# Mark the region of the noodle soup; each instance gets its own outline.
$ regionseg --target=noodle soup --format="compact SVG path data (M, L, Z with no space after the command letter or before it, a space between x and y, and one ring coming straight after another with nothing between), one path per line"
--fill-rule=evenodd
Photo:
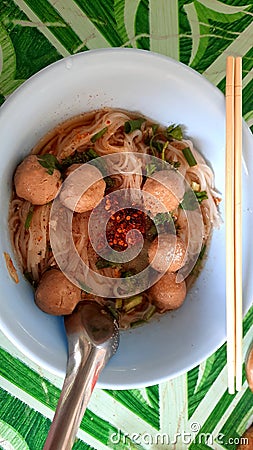
M76 116L59 125L47 134L17 168L14 177L14 186L10 209L9 226L15 254L24 274L35 289L35 303L45 312L56 315L70 314L78 302L86 298L106 304L119 321L121 328L127 328L146 323L155 314L179 308L185 300L188 288L197 271L198 264L202 259L213 227L219 226L220 220L218 206L220 199L215 189L213 172L202 156L195 148L191 140L184 138L182 128L175 124L164 127L139 114L123 110L105 108Z

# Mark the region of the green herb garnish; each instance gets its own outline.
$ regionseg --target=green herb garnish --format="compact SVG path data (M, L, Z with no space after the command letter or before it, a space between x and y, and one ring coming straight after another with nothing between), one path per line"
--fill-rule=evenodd
M35 288L37 287L38 282L36 282L33 278L32 273L27 271L24 271L23 274L27 281Z
M178 205L181 209L190 210L195 210L197 207L198 202L200 204L204 199L208 199L208 197L206 191L194 192L196 191L189 190L185 192L182 202Z
M123 299L121 298L116 298L115 304L115 308L117 309L121 309L123 305Z
M121 265L117 263L112 261L109 261L101 257L97 260L96 265L97 269L110 268L108 267L115 268L119 268L120 266Z
M149 163L148 165L147 163L146 170L146 176L148 177L150 176L156 171L157 167L155 163Z
M146 321L150 320L150 319L154 314L156 311L156 307L154 305L150 305L150 306L146 312L143 318Z
M160 213L156 214L156 215L153 219L154 224L157 226L163 225L169 223L173 220L169 212L163 212L165 213Z
M106 184L106 187L109 188L114 187L115 183L114 179L109 176L105 176L107 177L104 177L104 180Z
M72 155L65 158L61 161L61 168L63 169L72 165L73 164L81 164L85 163L89 161L89 157L87 153L87 151L81 152L75 151Z
M94 143L105 134L108 129L108 127L105 127L102 129L97 133L95 134L91 137L91 142Z
M155 135L157 133L159 126L158 124L152 124L151 129L152 127L152 134Z
M149 146L152 151L153 155L156 155L156 150L158 153L162 153L164 145L165 145L164 141L162 141L158 140L158 136L156 135L155 135L150 140Z
M118 320L119 316L119 315L115 308L111 305L107 305L107 309L109 310L111 314L114 318L114 319Z
M208 199L208 196L206 191L200 191L198 192L194 192L196 196L199 203L201 203L203 200Z
M161 157L162 161L165 161L165 151L167 148L169 144L169 143L167 140L163 146Z
M130 297L126 299L124 299L124 305L123 307L124 311L128 313L134 309L135 307L140 305L143 301L143 296L140 294L132 297Z
M95 151L93 148L89 148L86 153L89 159L90 160L94 159L99 157L99 156Z
M136 275L136 271L133 269L128 269L130 270L121 271L121 277L126 278Z
M197 162L191 151L189 147L187 147L182 150L182 151L185 158L190 167L197 165Z
M197 199L194 192L191 190L189 190L185 192L182 202L178 205L181 209L193 211L194 210L197 208Z
M183 135L182 130L180 126L175 124L173 124L166 128L166 130L167 138L170 139L182 140L183 139Z
M30 207L26 218L24 228L25 226L25 230L28 230L30 226L33 214L34 208L34 207L32 204Z
M145 119L143 118L137 118L139 119L130 120L125 122L124 127L124 132L128 134L138 129L141 129L141 126L144 121L145 123Z
M140 319L136 321L131 323L130 326L131 328L135 328L148 322L145 320Z
M82 281L78 281L79 287L80 285L81 290L85 291L87 293L92 293L92 289L84 283Z
M181 163L179 161L175 161L169 160L167 161L174 169L178 169L180 167Z
M203 244L200 252L198 258L200 260L202 260L205 253L207 247L206 244Z
M201 264L205 254L207 248L206 244L203 244L202 246L196 262L191 272L191 275L195 275L198 274L199 269L201 268Z
M61 165L60 165L62 170L72 165L73 164L84 164L95 159L99 158L99 156L92 147L82 152L75 151L71 156L70 156L62 160ZM102 159L97 162L93 165L96 167L100 170L103 176L106 176L106 169L104 161Z
M55 169L59 169L60 165L57 159L54 155L50 154L45 154L43 155L37 155L37 159L40 165L45 168L47 169L47 173L50 175L52 175Z

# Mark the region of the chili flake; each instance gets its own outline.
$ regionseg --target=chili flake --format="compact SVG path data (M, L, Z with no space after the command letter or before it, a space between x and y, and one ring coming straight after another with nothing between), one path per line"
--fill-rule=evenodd
M108 243L114 250L122 251L126 249L130 245L135 245L140 239L139 233L135 233L134 230L138 230L145 238L146 228L146 216L143 211L132 208L126 208L117 211L116 216L114 215L111 216L107 223L106 231L106 235Z

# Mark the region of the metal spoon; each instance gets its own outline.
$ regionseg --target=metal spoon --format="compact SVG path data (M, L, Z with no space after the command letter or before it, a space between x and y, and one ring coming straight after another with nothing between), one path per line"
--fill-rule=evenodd
M77 431L95 385L101 371L112 356L117 350L119 342L119 334L117 322L106 308L93 301L83 301L78 304L73 313L64 319L65 327L68 340L68 355L67 370L61 394L53 420L43 450L71 450L74 442Z

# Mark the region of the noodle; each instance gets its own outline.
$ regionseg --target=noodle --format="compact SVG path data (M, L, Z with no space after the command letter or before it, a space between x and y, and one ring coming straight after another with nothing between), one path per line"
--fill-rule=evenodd
M154 156L169 163L173 169L178 172L196 193L205 194L199 203L204 225L201 247L207 243L213 226L217 227L220 223L220 217L217 205L220 200L214 186L214 175L201 154L195 148L189 139L166 138L165 127L156 125L149 119L142 117L139 126L127 133L125 129L125 124L139 119L141 115L127 111L105 108L100 110L84 113L67 120L46 134L32 150L32 155L54 155L61 166L62 177L67 178L66 169L91 151L96 156L113 155L110 170L112 174L110 178L111 185L107 186L105 194L124 189L129 192L132 204L140 204L142 200L142 188L147 176L143 161L138 155ZM73 274L80 269L67 253L63 254L63 243L61 239L64 229L60 233L59 240L54 255L50 246L49 225L52 202L41 205L33 204L18 196L14 190L10 206L9 223L10 234L15 253L24 273L29 275L34 285L38 284L44 272L53 267L58 267L57 260L58 255L64 258L65 264L69 271ZM123 268L110 266L98 268L98 257L89 240L88 225L91 211L81 213L73 212L72 237L76 250L87 267L93 271L94 275L93 283L101 284L94 274L99 274L112 279L120 278ZM187 219L184 211L180 206L171 212L177 233L188 246L187 261L192 261L198 251L197 232L199 219L195 211L189 211L188 215L192 218L191 236L187 228ZM148 291L144 291L141 302L128 313L126 303L120 315L120 324L124 328L150 315L155 308ZM197 164L190 165L183 153L183 149L189 149ZM112 288L116 297L120 288L114 288L113 281L108 283L108 293ZM148 250L146 249L141 258L148 263ZM132 269L131 264L125 264L124 270ZM64 207L62 213L62 222L64 225ZM111 300L114 309L117 302ZM93 298L103 301L98 295ZM26 223L31 213L30 223ZM105 287L104 297L108 294ZM50 219L52 226L54 218ZM126 152L130 153L126 159Z

